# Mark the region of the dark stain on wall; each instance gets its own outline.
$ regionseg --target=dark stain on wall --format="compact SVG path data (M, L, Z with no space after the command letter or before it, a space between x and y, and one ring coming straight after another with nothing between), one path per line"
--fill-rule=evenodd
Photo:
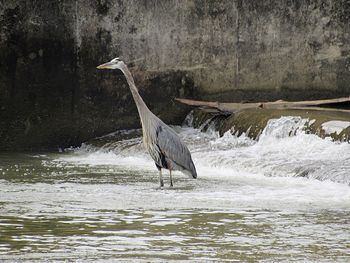
M95 0L95 9L99 15L107 15L107 14L109 10L111 5L111 1L107 0Z

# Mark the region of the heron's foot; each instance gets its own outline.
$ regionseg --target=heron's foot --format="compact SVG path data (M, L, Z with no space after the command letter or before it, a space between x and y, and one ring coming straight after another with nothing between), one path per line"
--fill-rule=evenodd
M172 170L171 169L169 170L170 174L170 187L172 188L173 187L173 183Z
M164 187L164 183L163 180L160 180L160 188Z

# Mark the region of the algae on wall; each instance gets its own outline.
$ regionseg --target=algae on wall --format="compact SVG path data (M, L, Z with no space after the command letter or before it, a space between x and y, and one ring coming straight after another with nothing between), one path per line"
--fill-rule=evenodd
M188 108L172 102L174 96L216 99L224 101L325 98L350 94L350 70L350 25L350 4L347 0L295 1L250 1L174 0L126 1L66 0L60 1L6 0L0 3L0 150L29 149L52 149L76 145L89 138L113 131L119 128L139 127L138 115L123 77L115 72L97 72L95 66L116 56L123 56L126 61L137 60L132 65L138 86L151 109L168 123L179 123Z

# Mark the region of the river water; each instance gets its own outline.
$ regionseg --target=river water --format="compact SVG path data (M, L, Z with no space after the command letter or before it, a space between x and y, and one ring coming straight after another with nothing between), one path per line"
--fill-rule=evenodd
M166 262L179 260L201 262L211 261L264 262L350 262L350 144L333 142L302 131L305 120L295 117L284 117L269 122L257 142L247 138L244 134L238 137L229 133L220 138L216 131L210 128L205 132L189 127L174 127L190 148L198 173L198 179L194 180L180 173L174 173L174 188L169 187L168 172L164 171L165 187L160 190L156 167L142 147L139 130L121 131L96 139L76 149L67 149L60 153L0 154L0 261L40 262L45 261L109 262L116 261Z

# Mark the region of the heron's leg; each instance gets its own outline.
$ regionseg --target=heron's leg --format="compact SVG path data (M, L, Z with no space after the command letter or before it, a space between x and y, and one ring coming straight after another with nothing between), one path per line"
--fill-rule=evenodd
M164 185L163 178L162 177L161 166L159 166L156 162L155 164L159 172L160 186L161 187L165 186Z
M160 187L163 187L164 185L162 174L162 172L160 168L159 170L160 183Z
M173 187L172 172L172 171L173 170L169 169L170 175L170 187Z

